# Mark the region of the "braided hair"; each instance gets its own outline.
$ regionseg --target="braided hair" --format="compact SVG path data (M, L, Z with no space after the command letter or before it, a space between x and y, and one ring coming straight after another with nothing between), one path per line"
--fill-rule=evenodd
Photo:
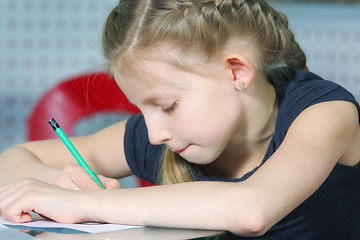
M119 4L112 10L107 19L102 36L103 52L109 64L109 69L113 68L116 61L122 60L121 66L131 73L133 64L129 63L130 55L136 53L143 53L150 49L153 49L162 45L171 43L183 54L195 54L207 61L218 59L228 45L233 42L246 43L251 46L256 57L256 67L270 83L276 87L278 81L292 68L307 69L306 62L306 56L295 39L293 32L289 29L287 16L273 8L264 0L120 0ZM194 179L189 164L176 154L166 150L162 167L162 183L172 183L190 181Z

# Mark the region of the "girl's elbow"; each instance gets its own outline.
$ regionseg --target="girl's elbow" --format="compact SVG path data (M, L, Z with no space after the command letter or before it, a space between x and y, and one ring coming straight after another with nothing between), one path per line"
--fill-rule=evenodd
M259 199L262 199L262 194L255 188L246 188L246 194L242 190L243 195L233 199L242 199L242 201L238 201L236 204L237 207L233 208L231 214L231 218L230 222L229 231L236 235L254 237L263 235L272 226L272 222L269 216L268 207L263 201L259 201Z
M233 234L246 237L253 237L262 236L269 228L264 217L262 217L262 214L254 214L254 213L249 215L243 214L245 215L239 214L239 216L232 223L229 227L229 231Z

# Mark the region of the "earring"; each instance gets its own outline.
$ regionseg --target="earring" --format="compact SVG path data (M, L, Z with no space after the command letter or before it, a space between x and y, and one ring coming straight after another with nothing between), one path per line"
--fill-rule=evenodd
M246 89L246 86L244 82L240 82L240 85L236 84L235 87L236 90L239 91Z

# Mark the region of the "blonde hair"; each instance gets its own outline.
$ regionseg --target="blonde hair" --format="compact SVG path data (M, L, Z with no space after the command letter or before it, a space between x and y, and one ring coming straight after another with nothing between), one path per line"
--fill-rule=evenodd
M288 20L286 16L273 8L263 0L169 0L120 0L119 5L112 10L108 17L104 28L102 40L104 54L108 62L108 66L111 70L117 61L121 61L120 67L125 71L132 72L129 54L140 55L146 51L167 44L171 44L184 54L194 54L203 58L207 61L215 59L222 54L225 49L232 41L244 41L250 43L257 58L259 65L258 69L272 85L276 86L278 78L282 78L290 68L297 68L306 69L306 56L296 41L292 32L288 27ZM161 183L166 184L191 181L195 180L189 163L176 154L167 149L165 153L161 171Z

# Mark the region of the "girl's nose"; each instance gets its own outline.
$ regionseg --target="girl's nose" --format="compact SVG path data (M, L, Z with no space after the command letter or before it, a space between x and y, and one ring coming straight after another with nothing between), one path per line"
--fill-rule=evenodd
M170 131L168 130L167 125L165 120L160 117L154 117L146 116L145 118L145 122L147 127L148 133L148 137L151 144L156 145L164 144L171 139L172 136Z

